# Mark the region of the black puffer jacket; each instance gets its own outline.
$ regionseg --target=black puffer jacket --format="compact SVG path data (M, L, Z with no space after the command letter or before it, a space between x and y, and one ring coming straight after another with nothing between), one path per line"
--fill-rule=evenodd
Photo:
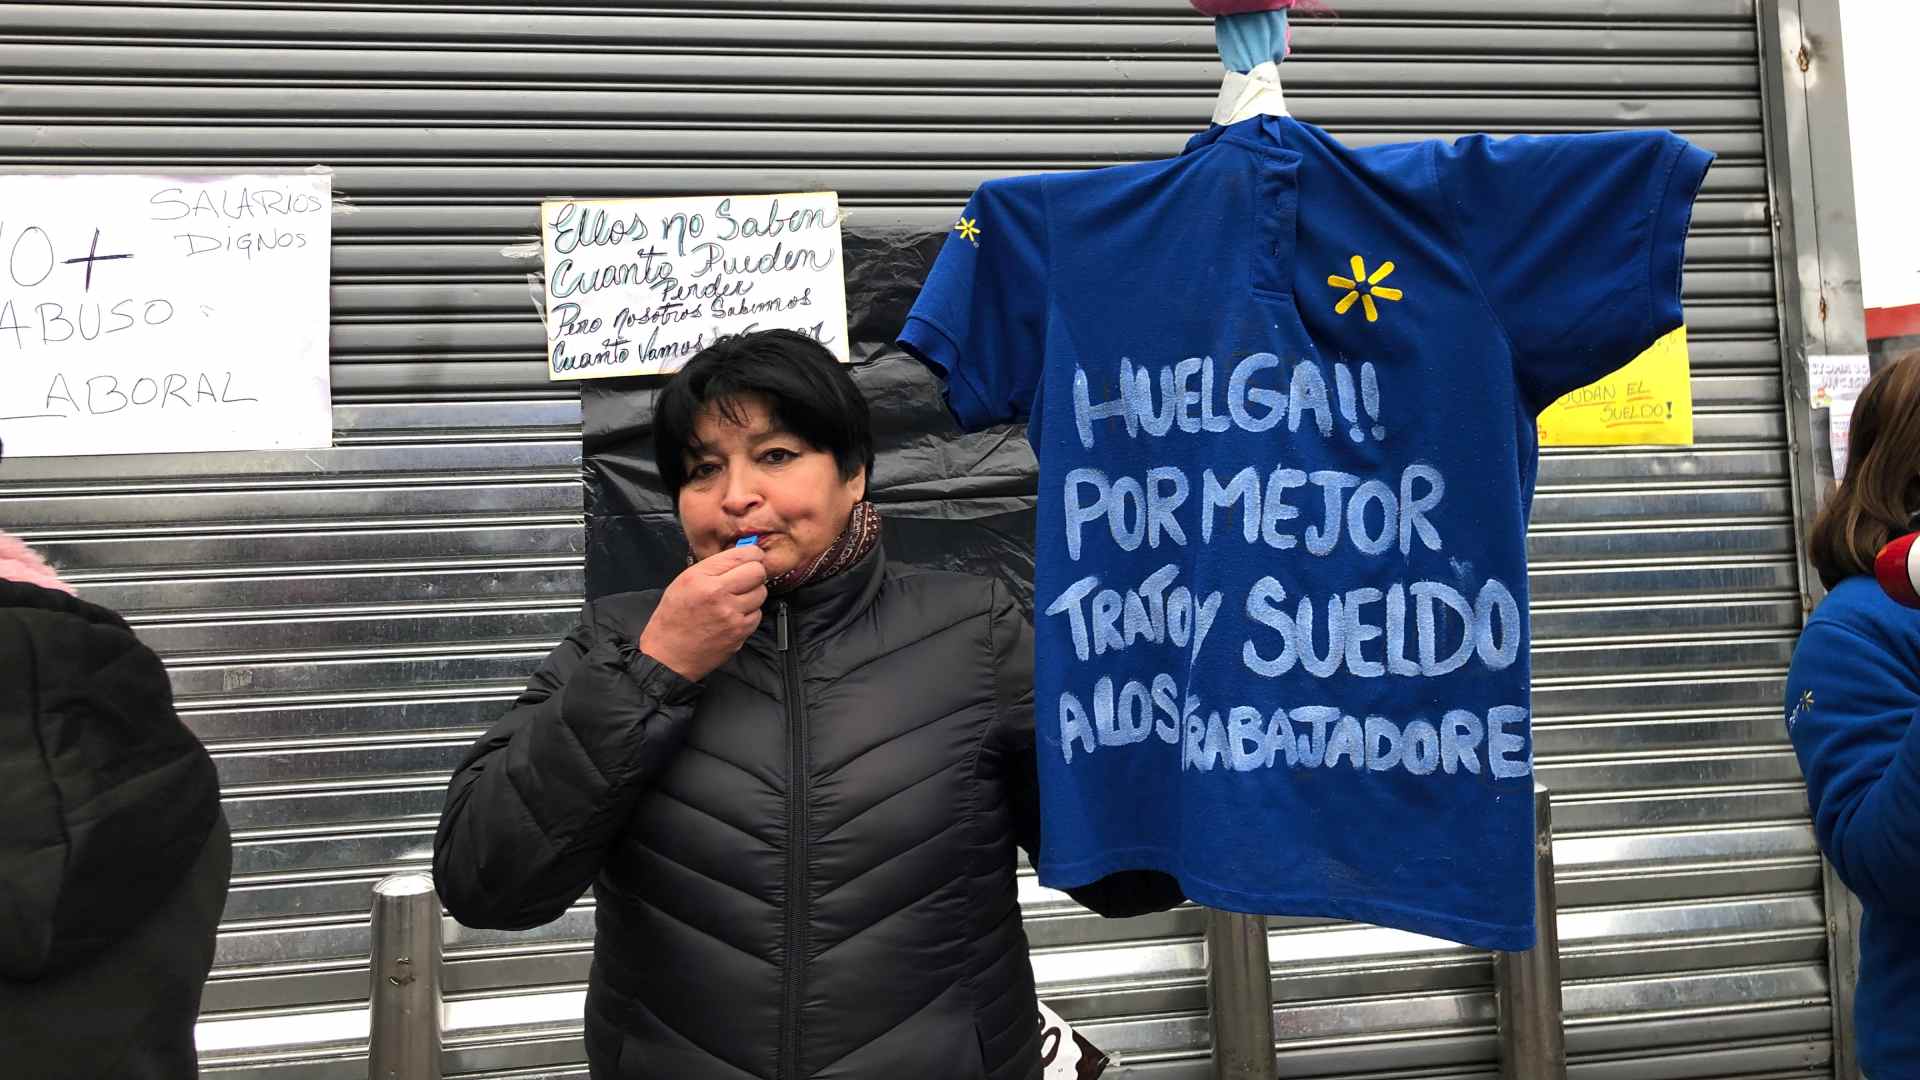
M777 600L746 647L697 686L634 649L659 594L621 594L589 604L581 626L551 655L513 711L475 746L454 776L435 848L435 877L449 910L466 925L521 929L553 920L593 882L598 933L585 1022L593 1076L626 1080L1035 1080L1040 1074L1034 989L1015 891L1015 846L1037 847L1030 629L1004 590L985 579L942 573L891 574L879 550L845 573ZM1112 915L1166 908L1181 898L1157 875L1104 881L1081 900Z
M169 681L159 660L114 612L49 588L0 579L0 1075L44 1080L188 1080L196 1075L195 1023L227 889L231 850L213 762L175 715Z

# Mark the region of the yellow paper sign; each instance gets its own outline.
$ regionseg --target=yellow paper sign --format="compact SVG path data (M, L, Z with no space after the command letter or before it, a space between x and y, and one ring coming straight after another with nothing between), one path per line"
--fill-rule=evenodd
M1538 417L1540 440L1542 446L1691 445L1694 440L1692 399L1686 329L1682 326L1664 337L1622 369L1597 382L1559 398Z

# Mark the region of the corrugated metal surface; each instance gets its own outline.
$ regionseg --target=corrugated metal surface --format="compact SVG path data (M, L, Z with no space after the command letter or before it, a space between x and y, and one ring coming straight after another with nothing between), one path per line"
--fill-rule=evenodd
M1164 156L1205 120L1219 75L1209 28L1175 0L824 0L653 4L204 3L0 5L0 169L131 171L329 167L353 211L336 217L333 342L337 445L331 452L12 461L0 480L0 521L37 541L96 598L126 611L169 661L187 719L217 751L236 835L236 879L202 1032L210 1071L315 1080L363 1075L367 889L381 874L423 862L447 769L567 626L582 586L577 401L543 382L542 337L523 276L538 264L501 251L532 239L541 196L837 189L859 219L938 228L984 177ZM1688 250L1700 446L1690 450L1549 452L1543 467L1533 538L1539 775L1554 788L1570 1047L1580 1080L1831 1076L1819 862L1776 705L1798 615L1752 0L1340 0L1340 18L1301 22L1287 76L1294 111L1357 143L1457 133L1668 125L1719 152ZM1376 928L1276 920L1271 946L1284 1075L1461 1078L1494 1075L1491 971L1485 955ZM1207 1076L1199 913L1106 924L1030 886L1031 931L1044 995L1143 1078ZM526 935L449 928L451 1073L576 1076L590 911Z

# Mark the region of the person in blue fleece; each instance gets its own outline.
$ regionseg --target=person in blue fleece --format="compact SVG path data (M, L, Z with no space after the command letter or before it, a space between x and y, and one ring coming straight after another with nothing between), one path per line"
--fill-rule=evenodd
M1920 612L1899 606L1878 586L1873 573L1875 556L1884 544L1920 526L1920 357L1910 356L1884 368L1866 385L1855 408L1846 477L1811 529L1810 557L1830 593L1816 610L1798 645L1787 684L1786 723L1806 780L1818 842L1843 881L1860 897L1864 909L1856 1016L1860 1065L1869 1080L1920 1080L1920 1029L1910 1012L1920 1001L1920 722Z

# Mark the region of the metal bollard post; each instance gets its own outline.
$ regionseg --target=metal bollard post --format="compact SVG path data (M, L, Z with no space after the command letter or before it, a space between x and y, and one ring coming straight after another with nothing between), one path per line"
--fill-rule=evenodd
M1566 1080L1567 1068L1557 929L1550 800L1547 788L1535 783L1535 899L1538 936L1533 950L1495 954L1498 1022L1501 1048L1501 1073L1503 1080Z
M373 888L369 1076L374 1080L441 1080L442 998L440 981L442 940L439 903L430 876L417 873L389 875Z
M1206 944L1214 1080L1276 1080L1267 926L1266 918L1207 909Z

